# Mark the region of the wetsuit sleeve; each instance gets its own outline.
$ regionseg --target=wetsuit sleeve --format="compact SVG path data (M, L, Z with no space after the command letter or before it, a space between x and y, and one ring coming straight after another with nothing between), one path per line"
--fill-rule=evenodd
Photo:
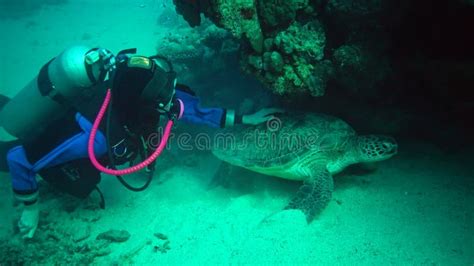
M220 127L224 127L225 123L226 110L223 108L206 108L200 107L200 102L198 97L188 88L180 86L177 86L176 93L176 97L182 100L185 106L183 116L181 119L182 120L189 123L205 125L216 128Z

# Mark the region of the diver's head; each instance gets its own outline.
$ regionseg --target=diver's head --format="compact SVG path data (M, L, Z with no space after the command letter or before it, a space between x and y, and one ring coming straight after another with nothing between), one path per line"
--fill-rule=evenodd
M117 68L113 82L113 92L114 105L117 104L119 108L124 108L123 112L132 112L140 110L157 111L161 113L169 111L171 107L176 85L176 74L171 64L166 58L159 56L148 57L131 55L126 57L123 61L118 63Z

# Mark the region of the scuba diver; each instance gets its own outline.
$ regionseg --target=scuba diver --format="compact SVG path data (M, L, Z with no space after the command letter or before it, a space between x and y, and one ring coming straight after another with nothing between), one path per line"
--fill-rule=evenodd
M228 127L238 124L256 124L268 121L280 110L272 108L263 109L252 115L237 115L234 110L221 108L203 108L199 106L199 100L189 87L177 83L177 76L170 62L164 57L158 55L149 57L135 55L136 49L124 50L115 55L106 49L75 46L64 51L43 66L36 77L13 98L0 97L0 150L7 155L0 163L0 170L9 171L12 178L12 186L15 198L24 205L18 225L22 238L32 238L36 230L39 218L37 174L49 183L63 191L80 198L86 198L95 188L99 193L104 208L102 192L97 188L101 172L116 176L122 184L132 191L142 191L150 184L153 174L155 161L165 147L174 123L178 120L215 127ZM149 177L142 187L133 187L124 180L122 176L141 170L145 170ZM158 147L149 144L149 137L156 134L163 128ZM128 168L118 170L115 166L129 163Z

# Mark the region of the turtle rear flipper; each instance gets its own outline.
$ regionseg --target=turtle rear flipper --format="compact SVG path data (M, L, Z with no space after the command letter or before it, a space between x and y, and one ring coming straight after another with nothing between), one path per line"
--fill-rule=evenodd
M314 218L317 215L325 208L331 199L332 195L333 187L333 178L326 168L319 171L312 171L312 175L305 180L303 184L299 189L296 195L284 209L300 209L306 216L307 222L310 223Z

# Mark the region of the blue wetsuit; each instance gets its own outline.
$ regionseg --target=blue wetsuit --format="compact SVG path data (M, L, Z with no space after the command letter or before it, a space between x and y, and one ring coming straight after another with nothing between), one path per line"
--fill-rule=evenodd
M73 160L88 157L87 148L88 138L92 127L92 123L79 113L76 113L75 119L81 129L81 131L67 139L33 164L28 161L25 150L21 145L10 149L7 155L7 160L12 180L12 185L13 189L16 193L25 194L35 193L38 189L35 175L42 169L55 166ZM221 108L201 108L199 105L199 98L187 92L176 90L176 96L182 100L185 106L183 116L181 120L187 122L206 125L212 127L221 127L225 110ZM105 155L107 150L105 137L103 133L98 131L95 141L95 152L98 157Z

